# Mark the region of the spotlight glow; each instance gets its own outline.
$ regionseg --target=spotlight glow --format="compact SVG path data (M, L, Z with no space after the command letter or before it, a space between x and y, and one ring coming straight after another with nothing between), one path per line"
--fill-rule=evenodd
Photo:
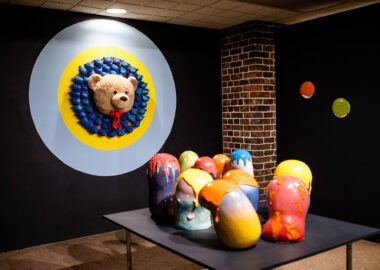
M127 13L127 10L123 9L107 9L106 12L112 14L118 14L118 15Z

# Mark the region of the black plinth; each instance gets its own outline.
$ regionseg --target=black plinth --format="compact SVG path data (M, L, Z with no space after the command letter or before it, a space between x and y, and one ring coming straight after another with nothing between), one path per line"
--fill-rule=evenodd
M180 230L164 224L160 224L151 219L149 210L147 208L138 210L105 215L105 218L142 237L158 245L206 267L217 269L263 269L275 267L284 264L310 256L380 233L379 229L354 224L324 217L311 214L307 215L306 223L305 240L299 243L287 244L277 244L261 239L258 242L254 247L244 250L231 250L224 247L219 241L213 228L201 231L188 231ZM260 219L265 219L264 214L259 211Z

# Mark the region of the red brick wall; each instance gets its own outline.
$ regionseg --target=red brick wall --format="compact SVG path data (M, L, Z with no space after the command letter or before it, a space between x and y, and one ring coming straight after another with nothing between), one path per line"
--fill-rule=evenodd
M223 30L221 38L221 53L223 128L223 153L229 155L236 149L240 148L248 150L252 154L255 177L260 185L260 200L265 199L264 192L267 185L272 178L276 163L277 152L276 135L276 87L274 35L279 26L278 24L254 21Z

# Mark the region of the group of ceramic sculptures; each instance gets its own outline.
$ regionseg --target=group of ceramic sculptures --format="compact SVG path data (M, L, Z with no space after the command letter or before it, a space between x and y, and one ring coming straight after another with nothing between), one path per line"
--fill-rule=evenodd
M266 192L267 197L268 219L262 227L258 214L259 186L254 177L252 158L249 152L243 149L237 149L231 154L230 158L222 154L218 154L213 157L199 157L194 151L186 151L181 154L178 162L177 158L169 154L161 153L154 155L149 162L148 167L149 197L149 208L153 219L172 222L175 227L187 230L201 230L209 228L213 225L219 239L225 246L235 249L243 249L255 245L260 237L279 243L288 243L302 241L304 237L306 216L310 202L310 197L312 176L309 167L303 162L296 160L288 160L281 163L276 168L273 179L267 187Z

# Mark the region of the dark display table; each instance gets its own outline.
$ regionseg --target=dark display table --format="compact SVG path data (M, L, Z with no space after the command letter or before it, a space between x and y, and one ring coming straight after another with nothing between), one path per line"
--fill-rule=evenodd
M219 241L213 228L201 231L188 231L180 230L164 224L160 224L151 219L149 210L147 208L138 210L105 215L104 217L127 230L127 266L129 270L132 267L129 231L173 252L208 268L219 269L265 269L275 267L329 250L343 245L347 245L347 269L351 269L352 265L351 248L351 243L357 240L369 237L374 235L380 233L379 229L350 223L315 215L311 214L307 215L306 223L305 240L299 243L287 244L277 244L261 239L257 243L254 247L244 250L231 250L224 247ZM259 215L262 222L266 220L265 213L259 210Z

